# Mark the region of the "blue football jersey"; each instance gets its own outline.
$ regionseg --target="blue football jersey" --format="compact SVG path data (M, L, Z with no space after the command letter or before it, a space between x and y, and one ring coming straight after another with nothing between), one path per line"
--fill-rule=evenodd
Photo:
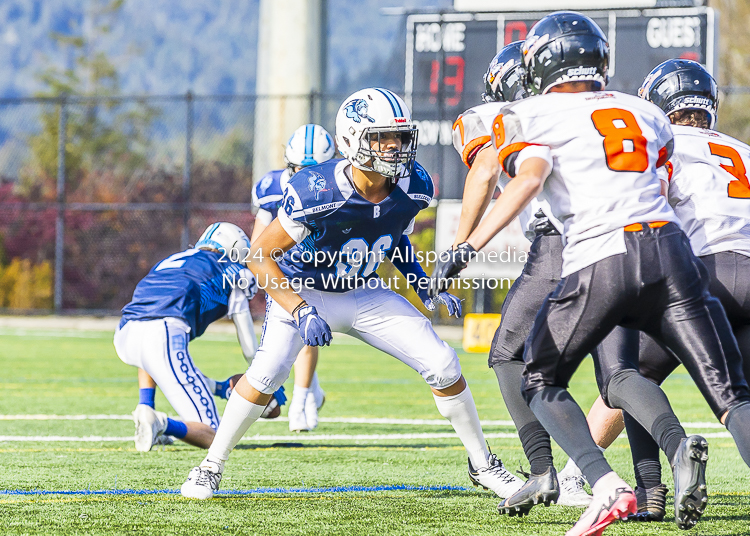
M416 163L410 176L400 180L386 199L376 204L366 200L356 191L349 177L351 163L345 160L337 160L306 168L295 174L286 186L279 216L281 224L298 243L277 263L287 278L302 280L303 284L311 277L316 290L342 292L361 286L365 280L377 277L376 270L397 245L403 234L411 232L412 222L418 212L428 206L434 194L432 179L424 168Z
M223 254L194 248L173 255L155 265L146 276L137 285L131 302L122 309L121 327L130 320L147 320L171 317L183 319L191 327L190 336L191 340L203 334L209 324L225 316L228 311L228 301L233 289L231 284L224 278L225 273L229 281L235 281L243 266L237 263L219 261Z
M283 190L282 188L289 179L291 173L287 168L280 170L273 170L264 175L253 187L253 204L260 209L268 211L272 216L275 219L283 197Z

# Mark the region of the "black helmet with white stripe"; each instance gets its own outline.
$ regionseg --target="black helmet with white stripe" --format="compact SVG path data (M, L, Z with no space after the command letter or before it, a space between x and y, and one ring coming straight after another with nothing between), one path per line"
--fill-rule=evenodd
M523 41L516 41L505 46L492 60L484 76L485 91L482 95L483 102L510 102L520 100L528 96L524 85L525 69L523 59Z
M709 128L713 128L717 118L718 100L718 89L715 80L701 64L695 61L679 59L670 59L656 66L646 78L638 92L640 97L657 105L668 115L676 111L695 109L705 111L709 117Z
M545 16L532 27L527 36L523 46L523 51L526 68L526 87L533 94L545 94L553 87L563 83L577 81L591 81L597 84L599 89L604 89L608 80L609 48L606 36L595 22L587 16L573 12L561 11Z

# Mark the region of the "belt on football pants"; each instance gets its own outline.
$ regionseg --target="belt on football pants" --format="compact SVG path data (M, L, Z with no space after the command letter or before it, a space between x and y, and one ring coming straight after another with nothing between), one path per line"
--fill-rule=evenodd
M653 221L655 222L640 223L636 223L630 224L624 227L624 231L631 232L643 231L645 224L650 228L659 228L669 223L668 221Z

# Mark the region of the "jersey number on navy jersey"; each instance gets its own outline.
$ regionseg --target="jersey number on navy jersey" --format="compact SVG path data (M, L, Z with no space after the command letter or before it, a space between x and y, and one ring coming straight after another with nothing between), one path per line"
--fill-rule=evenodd
M336 266L337 272L337 277L354 277L358 276L365 278L373 274L384 260L393 243L393 237L390 235L384 235L377 238L371 249L364 239L360 238L354 238L349 240L342 246L339 257L342 260L338 261ZM346 263L343 259L347 259Z
M728 186L728 196L731 198L738 198L745 199L750 198L750 182L746 174L746 168L738 152L732 147L709 142L709 147L712 155L717 156L731 160L732 166L720 162L719 166L738 180L731 181Z
M156 272L166 269L179 268L183 266L186 262L185 258L196 254L200 250L196 249L190 249L185 251L177 253L172 255L166 259L159 263L155 269Z

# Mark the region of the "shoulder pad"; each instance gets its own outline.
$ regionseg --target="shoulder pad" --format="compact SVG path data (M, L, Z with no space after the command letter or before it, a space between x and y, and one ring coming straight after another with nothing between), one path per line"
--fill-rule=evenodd
M408 186L405 191L409 197L419 205L420 209L426 208L430 203L434 195L434 184L428 172L420 164L415 162L414 167L409 178Z
M273 170L264 175L253 187L253 204L260 208L269 209L266 207L275 208L276 204L282 199L282 191L280 183L280 178L284 170Z
M491 141L491 133L486 125L496 114L500 107L498 103L489 103L469 109L459 116L453 126L453 145L466 166L471 167L474 159L481 148Z
M339 160L335 160L318 165L305 168L296 173L289 181L284 190L284 198L282 202L282 208L290 218L296 221L303 221L308 222L330 214L344 204L345 200L337 185L334 172Z

